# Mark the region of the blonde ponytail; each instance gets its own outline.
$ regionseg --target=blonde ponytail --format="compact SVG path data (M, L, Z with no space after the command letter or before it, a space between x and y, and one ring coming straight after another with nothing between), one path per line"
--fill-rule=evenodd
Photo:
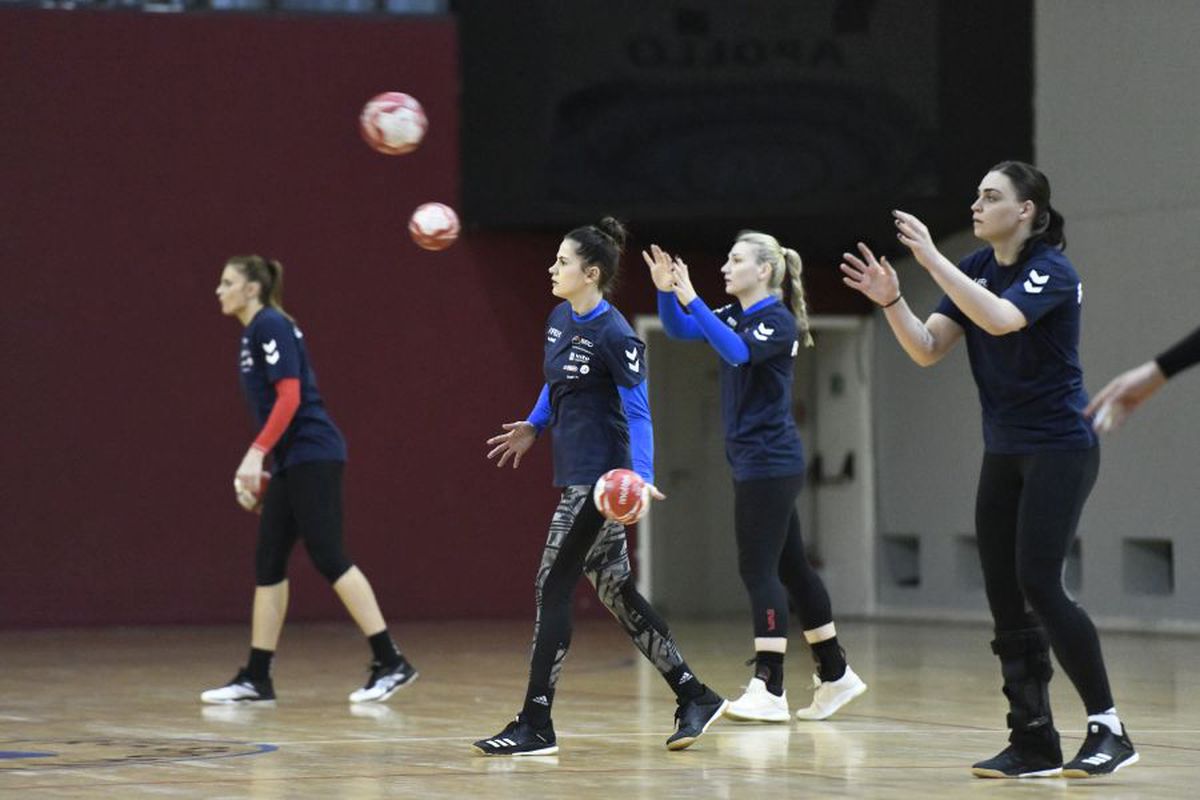
M804 347L813 347L814 344L808 315L805 292L801 278L802 270L802 261L799 255L795 250L784 247L782 251L790 283L791 299L791 306L797 320L798 327L803 336Z

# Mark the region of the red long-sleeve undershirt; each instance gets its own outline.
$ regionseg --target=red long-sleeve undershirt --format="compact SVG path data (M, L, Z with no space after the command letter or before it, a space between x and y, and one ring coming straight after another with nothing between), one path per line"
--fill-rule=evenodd
M281 379L274 384L276 392L276 401L268 418L252 446L266 453L270 451L278 442L291 422L300 404L300 384L298 378L291 377Z

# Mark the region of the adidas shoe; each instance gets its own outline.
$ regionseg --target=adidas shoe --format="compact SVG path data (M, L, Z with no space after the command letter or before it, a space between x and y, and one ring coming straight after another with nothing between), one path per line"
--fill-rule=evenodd
M1023 748L1011 743L1002 752L991 758L978 762L972 766L972 773L978 778L1025 778L1056 777L1063 774L1061 755L1056 758L1050 752L1038 752L1027 747Z
M489 756L503 755L520 756L529 756L552 755L559 752L552 724L548 722L544 728L538 729L525 722L518 716L515 720L507 725L501 732L490 738L476 741L472 746L478 753Z
M666 745L669 750L681 750L690 746L705 732L711 724L723 714L730 703L707 687L703 694L691 700L679 702L675 713L676 731L668 738Z
M852 700L866 692L868 687L847 664L844 675L836 681L821 681L818 675L813 675L813 685L815 690L812 702L808 707L796 710L796 718L803 720L822 720L827 718Z
M740 721L765 722L786 722L791 718L786 698L786 692L779 696L773 694L768 690L764 681L757 677L751 679L744 694L736 700L730 703L725 712L726 717Z
M1110 774L1139 760L1139 755L1135 750L1123 726L1120 736L1115 734L1104 724L1091 721L1088 725L1088 733L1076 757L1064 766L1062 771L1063 777L1074 778L1087 778Z
M222 704L272 702L276 699L272 682L269 677L263 680L257 681L251 679L246 669L242 668L229 683L222 687L202 692L201 699L203 703Z
M413 682L420 675L411 664L402 656L396 665L386 666L377 661L372 662L368 679L364 687L351 693L348 698L351 703L376 702L385 701L401 688Z

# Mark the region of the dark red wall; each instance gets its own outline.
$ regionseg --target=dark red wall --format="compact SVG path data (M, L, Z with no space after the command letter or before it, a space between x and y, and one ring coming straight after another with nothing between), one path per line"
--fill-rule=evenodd
M5 76L0 131L0 339L3 355L0 626L248 620L256 520L233 505L231 477L253 433L237 384L238 322L221 316L213 293L225 257L252 251L280 258L286 266L286 306L302 324L330 411L348 438L347 533L352 555L370 577L390 619L531 616L532 581L553 502L546 442L519 471L500 474L484 458L484 440L504 421L525 416L540 387L540 329L552 302L545 275L558 236L468 234L446 253L428 254L411 244L404 225L412 208L426 200L457 202L458 98L456 35L452 19L387 21L313 17L6 11L0 12L0 75ZM432 122L427 140L413 155L391 158L374 153L358 138L357 115L364 100L385 89L406 91L421 99ZM292 619L342 619L334 596L298 550L293 568ZM650 299L639 274L627 289Z

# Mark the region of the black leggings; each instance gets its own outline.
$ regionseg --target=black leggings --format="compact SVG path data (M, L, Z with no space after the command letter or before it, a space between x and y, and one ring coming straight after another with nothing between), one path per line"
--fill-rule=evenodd
M812 630L832 622L830 598L821 578L812 568L805 553L795 502L803 485L803 475L735 482L735 521L740 575L751 599L755 637L786 637L788 633L788 604L789 594L806 630Z
M976 502L977 539L988 601L998 636L1037 626L1041 622L1056 657L1079 693L1090 715L1114 706L1096 629L1085 611L1066 593L1062 579L1065 560L1086 500L1096 480L1099 467L1099 447L1081 451L1046 452L1024 455L984 454Z
M570 486L564 490L552 520L535 586L537 609L527 702L538 702L545 708L549 707L572 636L571 606L575 588L583 574L595 588L599 597L646 658L664 675L683 665L683 660L666 624L636 589L632 576L624 527L620 523L604 520L591 501L592 486Z
M298 538L302 538L314 566L332 584L354 565L344 552L342 526L342 479L344 463L331 461L298 463L272 476L263 503L256 554L256 582L260 587L273 585L285 580L290 552Z

